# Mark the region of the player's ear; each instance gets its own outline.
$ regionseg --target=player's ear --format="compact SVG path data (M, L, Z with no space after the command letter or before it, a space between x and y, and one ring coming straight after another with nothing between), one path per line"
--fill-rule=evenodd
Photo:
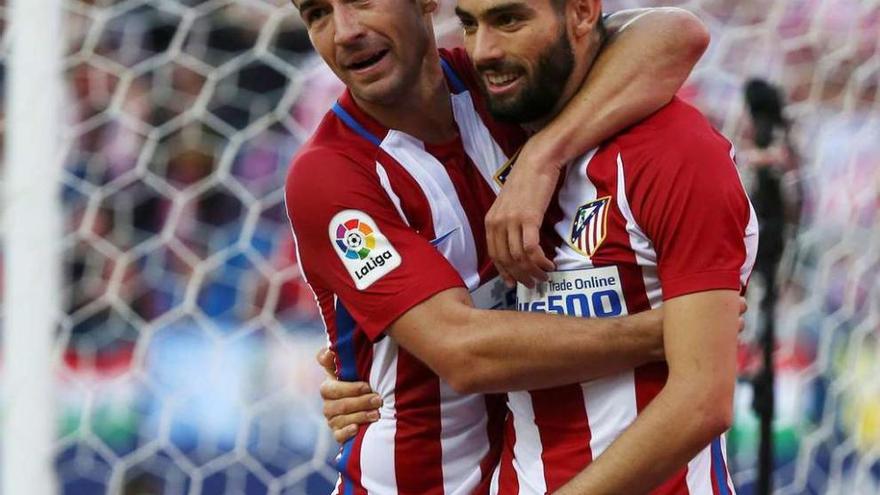
M595 30L602 11L602 4L601 0L567 0L566 11L567 17L571 31L576 39L591 35Z
M417 0L421 4L422 12L425 14L433 14L438 8L438 0Z

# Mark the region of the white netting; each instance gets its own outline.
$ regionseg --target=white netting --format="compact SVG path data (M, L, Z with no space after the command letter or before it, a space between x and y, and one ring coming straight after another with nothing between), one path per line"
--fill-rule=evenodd
M711 47L683 94L697 104L727 136L734 138L744 167L751 148L742 88L747 77L762 76L781 85L789 103L787 114L794 123L795 142L801 156L800 173L803 203L799 230L784 259L788 280L783 281L777 312L778 351L777 355L776 486L780 494L880 494L880 355L880 105L880 2L873 0L702 1L675 2L696 12L709 26L713 36ZM751 493L756 479L757 426L751 407L752 387L743 382L738 389L736 420L731 436L732 471L741 493ZM645 6L646 2L607 2L606 7ZM762 291L758 279L751 295ZM753 316L758 306L753 297Z
M282 182L290 158L334 98L339 86L315 57L294 8L280 0L66 0L68 100L64 174L66 315L60 326L56 358L60 428L56 463L63 493L326 494L336 475L332 460L336 448L324 428L317 401L318 370L312 356L324 340L310 294L299 279L283 205ZM880 0L701 0L670 2L606 0L606 11L665 3L691 8L710 25L713 45L683 94L699 105L724 132L746 147L741 85L747 76L762 75L784 86L801 145L805 211L792 282L784 291L780 309L779 483L782 493L871 493L880 490L880 290L880 157ZM754 479L754 420L748 410L748 387L743 386L732 442L735 478L747 494Z

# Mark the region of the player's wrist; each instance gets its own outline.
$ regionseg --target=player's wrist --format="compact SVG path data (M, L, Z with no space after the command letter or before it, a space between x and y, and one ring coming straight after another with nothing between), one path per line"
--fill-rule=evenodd
M563 137L564 133L550 133L542 131L531 138L523 148L517 159L517 165L525 169L531 170L537 173L544 173L558 175L567 162L575 158L577 153Z
M663 333L663 325L662 310L658 309L656 310L651 310L636 314L632 317L635 321L635 331L642 340L644 347L647 362L665 361L665 355Z

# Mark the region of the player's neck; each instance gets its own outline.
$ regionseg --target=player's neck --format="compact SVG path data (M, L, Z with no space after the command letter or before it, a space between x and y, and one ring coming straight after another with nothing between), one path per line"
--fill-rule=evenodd
M576 52L575 58L577 61L552 111L540 119L523 124L522 125L526 130L533 134L541 130L557 117L572 101L572 99L577 98L582 87L586 84L586 80L594 60L598 53L598 44L585 47L585 53Z
M540 119L523 124L522 126L531 134L537 133L555 119L570 102L580 88L584 78L577 79L571 78L556 103L552 111Z
M427 143L445 143L456 137L458 131L452 108L450 92L445 80L438 55L435 48L432 56L425 57L418 82L399 95L393 103L377 104L363 101L355 97L356 101L361 108L385 127L401 131Z

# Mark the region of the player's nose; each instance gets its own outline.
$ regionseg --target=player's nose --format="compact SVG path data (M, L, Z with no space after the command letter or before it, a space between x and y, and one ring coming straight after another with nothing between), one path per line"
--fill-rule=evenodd
M501 44L497 36L489 29L482 29L478 28L472 39L471 46L470 55L474 63L478 66L488 64L499 60L503 58L505 54Z
M346 6L342 6L333 14L334 32L334 43L339 46L348 46L356 42L366 34L366 30L360 19L360 17L357 11Z

